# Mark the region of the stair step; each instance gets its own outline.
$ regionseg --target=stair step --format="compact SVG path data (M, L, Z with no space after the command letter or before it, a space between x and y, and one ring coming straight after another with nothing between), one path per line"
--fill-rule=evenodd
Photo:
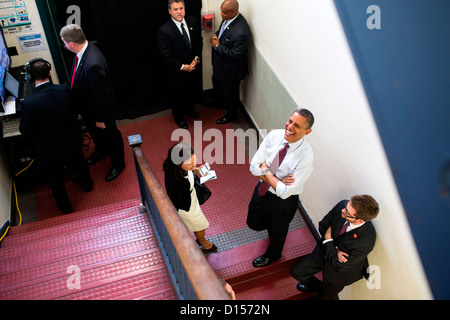
M55 248L64 247L71 244L75 244L81 242L91 239L100 238L109 235L118 233L129 230L135 229L139 226L144 226L148 225L148 219L146 215L138 215L133 217L121 220L91 228L87 227L83 230L79 230L75 232L41 240L13 247L3 248L0 252L0 261L3 261L31 254L33 254Z
M296 286L297 282L289 273L290 269L299 261L301 257L307 255L314 249L316 242L307 228L300 228L289 232L284 247L281 259L278 260L266 267L260 268L253 268L252 261L257 257L264 253L269 243L268 239L261 240L243 245L232 249L207 256L208 261L215 271L219 278L225 279L232 287L236 294L237 300L251 300L255 299L264 300L301 299L307 299L313 297L297 291Z
M52 218L12 227L9 231L10 236L32 231L42 229L59 224L80 220L97 215L103 215L117 211L138 206L140 202L137 198L132 200L124 201L125 202L116 203L100 207L94 209L90 209L74 213L62 215Z
M244 285L249 282L261 279L269 275L278 273L282 271L289 270L300 261L301 257L298 257L287 260L283 260L274 262L267 267L259 268L254 268L254 267L246 272L237 275L226 279L227 282L234 287L235 286Z
M80 284L79 288L71 289L70 284L69 274L58 274L53 277L46 278L45 280L39 281L20 287L5 291L0 292L0 300L35 299L43 300L54 299L73 294L81 291L92 290L99 287L103 287L111 283L122 281L126 279L165 268L163 260L159 251L153 251L139 254L113 263L86 268L80 267Z
M232 249L212 254L207 256L207 260L215 271L219 278L225 279L229 279L249 273L254 272L263 272L268 267L256 269L252 265L252 261L256 258L264 253L269 243L269 239L264 239L236 247ZM285 243L282 258L273 263L272 266L287 260L293 259L311 253L317 243L306 227L289 232Z
M0 291L7 291L13 288L29 284L37 281L41 281L46 278L67 274L69 266L76 266L80 268L85 268L103 264L111 263L122 259L125 257L135 255L144 252L152 252L159 249L153 236L132 241L95 251L89 252L84 252L80 255L68 257L52 261L46 260L39 264L25 268L20 268L20 266L16 266L14 271L0 275Z
M176 295L171 285L170 280L166 271L162 269L131 277L118 281L113 282L91 289L83 290L64 296L59 297L58 300L146 300L144 299L172 300L176 299Z
M133 200L62 216L17 227L13 227L14 231L8 238L0 252L0 300L35 299L43 300L52 299L70 300L75 299L113 299L124 300L137 299L141 300L176 299L176 294L173 288L153 230L147 214L140 214L138 208L140 200ZM74 288L71 280L79 275L79 285Z
M0 274L11 272L24 269L69 257L81 255L98 250L102 248L112 248L134 240L143 239L154 235L150 225L145 225L137 226L131 229L124 230L116 233L101 236L73 243L69 243L63 246L53 247L47 248L47 250L7 259L0 263Z
M138 215L139 211L137 207L125 209L105 215L97 216L95 215L85 219L72 221L50 226L44 229L40 229L14 235L4 238L2 244L2 248L8 248L16 246L25 245L34 242L83 230L85 230L88 225L90 228L114 222L115 221L132 217Z
M313 293L302 293L296 289L297 282L290 274L288 269L281 269L271 273L267 274L262 277L255 278L233 286L237 300L294 300L292 299L301 300L312 299L316 295Z

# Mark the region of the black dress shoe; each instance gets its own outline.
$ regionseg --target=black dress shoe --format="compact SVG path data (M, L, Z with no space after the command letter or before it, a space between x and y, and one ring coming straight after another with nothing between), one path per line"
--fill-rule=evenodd
M216 121L217 124L226 124L231 122L235 120L236 120L236 118L232 118L225 116L221 118Z
M185 114L192 118L199 118L199 114L198 113L194 111L189 111L191 112L188 112Z
M257 258L252 262L253 266L257 268L260 267L264 267L269 265L275 260L270 259L267 257L263 255Z
M87 160L86 158L86 162L88 165L92 165L96 163L106 156L106 154L98 153L94 152Z
M113 168L115 167L111 168L105 178L105 181L108 182L109 182L117 178L120 174L123 171L124 167L120 168Z
M179 126L179 127L184 129L188 129L188 126L186 122L182 121L179 121L175 123Z
M208 249L205 249L197 239L196 240L197 244L203 248L202 250L206 253L215 252L217 251L217 247L213 244L212 243L212 247Z
M309 292L313 291L313 290L304 284L302 283L298 283L297 286L297 290L301 291L302 292Z

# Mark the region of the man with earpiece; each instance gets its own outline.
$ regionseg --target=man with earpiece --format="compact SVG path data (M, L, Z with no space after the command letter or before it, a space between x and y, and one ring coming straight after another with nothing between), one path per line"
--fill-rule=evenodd
M237 119L239 109L242 105L240 98L240 83L248 75L248 63L247 58L248 50L251 34L250 28L245 18L239 11L239 4L237 0L224 0L220 8L220 14L222 18L222 22L219 28L215 34L211 36L210 41L212 48L212 56L213 74L212 78L214 90L214 98L217 105L223 104L226 110L226 114L215 122L218 124L226 124Z
M27 64L27 75L35 84L36 88L34 92L22 102L20 125L19 129L23 136L32 140L34 145L34 154L36 159L42 166L44 174L50 185L53 196L59 209L64 213L74 212L65 187L64 180L64 167L67 166L72 169L72 180L81 185L84 190L88 192L93 189L93 182L87 165L80 147L80 138L77 125L77 115L71 97L71 92L69 86L52 84L50 80L50 73L51 67L50 63L38 57Z

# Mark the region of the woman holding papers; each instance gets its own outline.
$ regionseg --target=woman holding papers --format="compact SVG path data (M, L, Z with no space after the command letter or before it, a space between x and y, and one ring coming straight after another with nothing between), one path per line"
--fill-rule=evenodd
M199 204L194 186L194 174L198 174L201 168L196 166L196 157L192 147L184 143L178 143L169 149L168 155L163 164L165 187L168 195L189 231L194 232L197 239L197 243L203 247L206 252L212 252L217 250L216 246L205 238L206 229L209 227L209 223L202 211Z

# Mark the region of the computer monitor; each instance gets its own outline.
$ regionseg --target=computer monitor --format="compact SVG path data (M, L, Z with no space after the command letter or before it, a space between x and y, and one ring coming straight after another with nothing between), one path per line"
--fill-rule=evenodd
M4 107L6 96L6 94L4 84L7 70L9 69L11 60L8 54L6 43L3 34L4 33L0 31L1 34L0 39L0 112L4 112Z
M20 91L20 84L18 80L16 80L7 70L4 82L4 88L13 95L16 99L20 99L19 95Z

